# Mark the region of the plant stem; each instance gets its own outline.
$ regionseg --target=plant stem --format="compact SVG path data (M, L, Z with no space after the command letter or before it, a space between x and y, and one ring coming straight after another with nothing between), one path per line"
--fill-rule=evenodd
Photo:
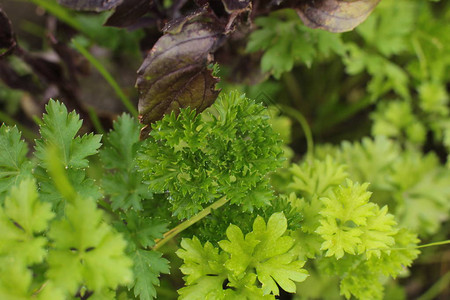
M114 90L124 105L132 115L136 118L138 117L138 113L135 107L124 93L118 84L113 77L104 67L94 56L90 54L90 52L74 39L72 39L72 43L77 50L93 65L108 83Z
M303 115L303 114L296 110L292 108L283 105L279 105L282 109L283 112L292 117L296 119L300 124L304 133L306 139L307 145L307 155L311 157L314 153L314 143L311 129L306 119Z
M153 248L153 250L157 250L162 246L169 241L179 233L186 229L200 220L210 214L213 209L218 209L230 200L224 196L191 218L180 224L174 228L165 233L163 239L157 240L156 244Z
M87 109L93 125L95 129L98 133L103 134L105 133L105 131L96 112L94 108L90 107L87 108Z
M444 275L431 287L422 295L417 299L419 300L426 300L437 299L437 297L450 283L450 271Z

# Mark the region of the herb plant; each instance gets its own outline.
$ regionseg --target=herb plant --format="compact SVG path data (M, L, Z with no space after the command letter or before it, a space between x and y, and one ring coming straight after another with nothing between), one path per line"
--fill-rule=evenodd
M42 0L29 0L40 13L45 10L45 26L18 22L7 15L8 9L0 9L0 106L0 159L0 299L372 299L421 299L446 298L450 274L442 258L439 273L435 266L443 248L430 247L449 244L450 194L449 51L450 2L435 0L368 0L238 1ZM22 33L47 36L39 48ZM45 100L50 94L61 100ZM130 73L136 89L127 80Z

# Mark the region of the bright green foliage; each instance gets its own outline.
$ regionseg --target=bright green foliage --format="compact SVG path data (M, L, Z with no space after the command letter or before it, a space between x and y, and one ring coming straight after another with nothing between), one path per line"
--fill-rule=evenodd
M294 10L285 10L271 14L267 17L259 17L253 22L260 28L252 33L246 49L249 53L264 50L264 54L261 61L261 67L263 71L270 71L275 78L279 79L283 73L291 70L296 62L301 62L309 66L320 55L328 56L333 52L340 55L344 55L345 49L339 35L325 31L309 28L303 25L299 18Z
M14 186L24 178L31 175L31 164L27 157L28 147L26 143L21 139L21 135L17 127L9 127L3 124L0 128L0 204L3 203L5 193L13 186Z
M127 255L133 259L133 269L135 280L128 285L129 289L134 288L134 295L139 297L143 300L156 298L156 293L155 286L159 286L159 278L160 273L169 273L168 262L166 259L162 258L162 254L156 251L145 250L155 245L155 239L163 238L163 233L167 231L167 223L160 220L155 217L146 216L133 210L130 210L121 215L121 221L114 224L116 229L120 231L124 236L128 243L126 251Z
M124 253L126 244L123 238L112 230L112 228L103 221L103 214L91 199L77 198L75 202L67 204L66 209L67 219L56 221L52 226L48 236L55 242L53 247L48 256L49 269L47 273L48 277L71 294L75 293L78 287L83 284L95 292L100 292L106 288L114 289L120 284L126 284L132 280L132 273L130 269L132 262Z
M186 276L184 278L187 286L179 290L181 299L201 299L200 297L204 297L203 299L224 299L225 293L222 287L224 282L227 278L227 273L224 264L228 258L227 254L223 252L219 254L219 249L215 248L211 243L207 242L202 246L199 240L195 236L191 239L183 239L181 243L181 249L177 251L177 255L185 262L180 269Z
M220 241L219 244L223 251L220 251L208 242L203 246L197 238L182 240L182 248L177 252L178 256L184 260L184 264L181 269L183 273L187 275L185 279L188 286L180 290L181 299L200 299L198 295L203 295L207 299L274 299L272 295L279 295L279 290L277 284L283 289L289 292L296 292L295 282L300 282L306 279L308 273L303 269L304 261L298 260L294 245L294 239L286 234L287 221L282 212L271 215L267 224L259 215L253 223L253 231L245 235L236 225L230 225L227 230L227 240ZM228 280L227 286L232 289L223 289L224 280ZM257 289L257 281L263 286Z
M1 262L0 267L0 298L3 299L44 300L63 300L65 298L61 290L57 289L52 282L48 282L37 294L33 288L33 283L32 272L19 262L10 259L8 260L4 260L0 259Z
M174 214L181 218L189 217L202 209L204 205L226 195L232 204L239 204L243 210L251 211L256 208L268 205L272 195L268 185L266 174L280 166L280 156L282 152L279 139L270 126L265 108L237 93L233 92L227 95L221 95L212 108L199 115L189 109L182 109L178 117L173 113L166 116L154 125L150 136L142 146L142 151L138 158L140 168L143 170L145 180L149 182L151 190L157 192L169 191Z
M136 281L129 285L129 289L134 286L134 295L142 300L149 300L157 297L155 286L159 286L159 277L161 273L169 274L168 260L161 257L161 253L154 251L148 251L140 249L137 249L130 255L133 260L133 271L135 280Z
M372 128L372 133L376 136L382 136L400 138L406 136L409 141L415 144L423 144L426 140L426 128L413 113L411 105L405 101L393 101L389 102L381 102L376 112L372 114L372 118L374 121Z
M330 256L335 255L337 259L342 258L345 252L352 254L362 253L366 252L368 258L374 254L380 257L380 250L384 249L388 249L394 244L394 240L391 236L396 233L394 227L396 223L393 216L387 213L387 207L380 209L377 205L368 202L371 194L366 191L368 184L361 185L354 184L348 179L346 188L341 186L328 198L321 199L325 207L320 213L325 219L320 220L321 226L317 229L317 233L320 234L325 241L321 246L321 250L327 250L326 256ZM372 249L378 249L371 252Z
M396 188L393 195L397 203L396 215L404 226L422 235L427 235L432 234L438 231L440 223L448 219L450 211L450 170L440 167L438 158L432 153L425 155L413 150L405 152L393 165L391 177L393 183Z
M16 263L33 264L42 262L46 254L45 248L47 241L44 237L36 235L46 230L49 222L54 216L48 203L39 202L36 184L33 180L28 179L21 182L19 186L12 188L10 194L5 200L4 207L0 207L0 230L2 233L0 237L0 257L14 252Z
M338 154L340 162L347 164L351 179L359 181L366 181L371 182L371 188L374 193L372 198L381 205L389 204L399 224L424 236L432 234L438 230L441 223L448 218L450 210L450 191L449 187L450 171L440 166L439 161L434 152L424 155L412 148L401 151L399 143L378 135L374 140L367 138L355 143L344 142Z
M352 179L361 182L370 182L372 188L385 188L391 184L387 181L386 171L389 170L394 162L398 157L400 153L399 145L388 139L383 136L379 136L373 140L369 138L363 138L361 142L357 143L352 143L345 141L341 144L341 150L338 154L338 161L347 164L348 168L347 169Z
M324 161L315 159L313 162L305 161L301 165L295 164L291 166L290 171L293 177L292 178L293 182L290 183L288 187L306 197L311 197L315 195L319 197L327 195L331 188L340 184L347 178L347 174L345 170L345 166L340 164L333 160L331 156L327 156Z
M67 170L67 174L70 182L76 191L83 197L90 197L98 200L101 196L99 189L92 179L86 178L85 168L88 167L88 157L98 153L98 149L101 145L101 135L87 134L81 137L76 136L82 125L82 123L75 111L68 113L66 107L58 101L50 100L46 107L47 114L43 114L43 122L40 126L41 138L36 140L35 155L38 159L38 167L34 170L34 175L38 181L41 191L41 198L46 201L52 202L57 211L58 216L63 215L64 205L64 200L62 195L56 188L50 179L46 169L47 167L46 160L49 147L56 148L57 154L62 159L62 163Z
M81 127L82 123L75 111L68 113L66 107L58 101L51 100L46 107L47 114L44 114L43 119L44 125L40 126L41 139L36 141L36 151L35 156L44 162L46 158L47 145L51 145L57 148L63 164L65 167L82 168L86 168L88 165L87 157L97 153L100 143L101 135L87 134L82 137L76 136Z
M140 146L139 137L139 133L140 127L137 121L125 113L115 121L113 125L113 130L106 136L104 141L105 145L100 152L101 158L106 168L111 171L102 180L102 185L107 195L110 195L111 204L113 209L120 208L124 210L131 208L138 210L142 210L141 200L151 198L152 194L143 182L142 175L136 168L135 158L137 150Z

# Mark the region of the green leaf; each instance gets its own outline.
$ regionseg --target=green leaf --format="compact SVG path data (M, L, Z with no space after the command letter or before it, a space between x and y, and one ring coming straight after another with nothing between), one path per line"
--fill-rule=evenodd
M150 137L145 141L138 156L138 163L151 190L159 193L170 192L170 200L174 214L181 219L190 217L212 202L225 195L230 199L230 203L240 205L242 211L252 211L256 208L268 206L273 196L266 175L281 165L281 142L270 126L265 108L237 92L233 92L227 95L223 93L211 108L199 115L189 109L182 109L177 117L174 112L156 123Z
M23 299L30 300L34 299L41 300L61 300L66 299L62 291L55 286L53 282L49 281L42 285L37 294L35 290L36 282L33 282L33 274L26 266L9 257L9 259L0 260L0 299Z
M301 165L293 164L290 169L293 176L293 181L287 186L293 190L299 192L304 196L309 198L313 196L320 197L326 196L329 191L334 187L342 183L348 175L345 170L346 166L334 161L331 156L327 156L324 161L315 159L313 162L305 161Z
M130 208L137 210L142 210L141 200L152 198L152 194L149 190L147 185L143 183L143 178L142 173L137 171L135 159L137 152L141 144L139 141L139 131L140 127L137 121L127 114L122 114L113 125L113 130L108 133L105 138L105 145L100 152L101 158L105 166L109 171L102 180L102 185L105 192L110 198L113 209L121 209L126 210Z
M55 216L51 209L51 205L47 203L43 203L38 200L37 188L35 182L29 178L20 183L19 187L13 187L9 196L5 199L4 207L0 207L0 229L2 233L0 237L0 256L14 254L27 264L32 264L42 262L47 253L45 247L47 243L47 239L41 236L34 236L47 229L48 222Z
M225 267L233 272L234 276L238 277L245 272L251 272L249 269L255 268L258 281L261 282L264 295L270 294L279 295L279 290L277 284L286 291L291 292L295 292L296 288L294 282L301 282L308 276L306 270L302 269L304 262L296 259L297 255L290 251L293 247L295 241L292 237L284 235L287 228L287 220L282 213L275 213L268 219L267 226L262 218L258 216L254 222L253 227L253 231L244 237L240 229L231 224L227 231L227 236L229 240L219 242L220 247L225 251L230 253L230 259L225 263Z
M169 274L169 262L163 258L161 253L154 251L149 251L138 249L131 255L134 263L133 270L135 282L129 285L129 289L134 287L134 295L142 300L150 300L157 297L155 286L159 286L159 277L161 273Z
M180 269L185 276L184 279L188 286L183 288L178 291L181 299L200 299L204 297L203 299L224 299L223 285L227 276L223 265L228 257L225 253L219 253L219 249L215 248L209 241L203 247L198 239L195 236L191 239L183 239L181 242L181 247L176 253L184 262Z
M43 117L43 123L40 127L41 139L36 141L36 149L35 156L45 165L47 147L50 145L57 148L63 164L67 168L71 167L76 168L86 168L88 165L87 157L96 154L100 145L101 135L87 134L81 137L76 135L81 127L82 123L75 111L68 113L66 106L58 101L50 100L46 107L46 113Z
M0 128L0 204L3 203L3 194L7 192L12 186L14 186L23 179L31 175L31 171L32 165L27 157L28 147L26 143L21 139L21 135L17 127L9 127L3 124Z
M100 292L105 288L115 289L117 285L129 283L132 278L131 266L132 262L124 253L126 244L123 238L118 234L113 232L111 227L103 222L103 214L91 199L77 198L74 203L68 203L66 207L66 214L67 218L53 223L48 235L54 242L54 248L50 251L48 259L49 267L47 276L70 293L74 293L82 283L95 292Z

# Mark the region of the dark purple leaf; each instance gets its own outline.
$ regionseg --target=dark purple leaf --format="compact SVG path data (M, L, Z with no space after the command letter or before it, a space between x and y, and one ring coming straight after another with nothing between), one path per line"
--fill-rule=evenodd
M5 84L9 87L13 89L18 89L26 91L32 94L37 94L42 92L42 88L36 82L31 74L20 75L4 60L0 60L0 78L3 82Z
M142 64L138 72L137 86L139 90L139 110L141 122L146 125L141 133L141 138L145 138L150 130L150 124L160 119L166 114L178 109L188 107L194 108L201 112L213 103L219 92L214 88L218 80L206 66L212 61L212 54L221 42L223 28L214 23L200 22L194 22L182 26L181 30L175 34L167 33L159 39Z
M311 0L307 1L291 1L292 5L289 6L296 9L304 24L312 28L318 28L333 32L342 32L351 30L364 21L380 1L381 0L354 0L350 1L342 0Z
M0 57L1 57L8 54L9 53L14 49L16 45L16 41L14 35L14 34L11 23L5 12L0 8Z
M249 9L251 5L251 1L249 0L222 0L224 6L226 11L229 13L236 12L234 11L239 11Z
M151 11L153 4L153 0L125 0L123 3L116 7L114 14L109 17L105 24L107 26L123 27L127 27L135 23L143 16L147 13Z
M70 8L75 10L94 11L98 12L108 10L110 10L116 7L125 1L130 1L128 0L58 0L59 3Z

